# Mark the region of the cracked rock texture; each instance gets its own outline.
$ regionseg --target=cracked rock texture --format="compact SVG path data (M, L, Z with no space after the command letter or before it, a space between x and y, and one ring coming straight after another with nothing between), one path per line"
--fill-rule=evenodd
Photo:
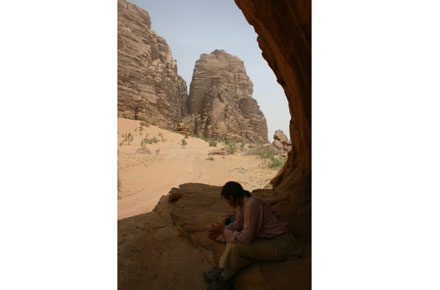
M223 50L216 50L208 54L202 54L199 60L196 62L190 87L189 102L189 111L192 115L196 116L194 122L194 133L200 136L215 139L225 139L238 141L268 143L267 132L267 125L266 120L258 105L256 100L252 97L253 89L253 85L247 74L243 63L237 56L233 56Z
M178 74L176 60L172 58L171 50L164 39L151 29L151 22L149 14L135 5L123 0L118 0L118 117L142 120L147 120L154 124L171 128L187 114L187 84Z

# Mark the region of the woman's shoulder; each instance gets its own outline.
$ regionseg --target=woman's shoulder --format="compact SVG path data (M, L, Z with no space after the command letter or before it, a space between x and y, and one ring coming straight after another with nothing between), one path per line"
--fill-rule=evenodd
M258 198L259 197L249 196L246 203L247 207L262 207L265 203L262 199Z

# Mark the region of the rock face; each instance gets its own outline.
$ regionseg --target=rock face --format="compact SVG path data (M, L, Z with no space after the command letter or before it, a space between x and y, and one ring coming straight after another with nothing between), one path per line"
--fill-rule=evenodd
M118 0L118 116L131 119L145 119L155 124L170 128L181 120L187 113L187 86L185 81L178 75L176 62L173 58L169 47L164 39L151 29L151 21L148 13L135 5L122 0Z
M278 81L284 90L288 101L291 115L290 128L290 135L292 142L292 149L289 153L284 167L271 182L275 190L288 196L286 200L288 204L286 214L291 226L295 232L309 242L311 238L311 0L282 0L278 1L262 0L235 0L236 4L242 11L246 19L254 28L258 36L257 40L267 62L274 72ZM300 289L311 289L311 281L298 279L295 283ZM308 265L300 270L310 273L311 269Z
M229 54L223 50L216 50L209 54L202 54L200 58L196 63L190 88L189 101L189 112L196 116L194 122L194 133L200 136L215 139L225 139L238 141L267 143L267 125L266 120L255 99L252 98L253 86L251 81L247 75L245 69L243 62L237 57Z
M289 220L295 231L307 240L311 240L311 0L297 0L293 1L287 0L274 1L264 0L235 0L236 4L242 11L247 20L254 28L258 36L257 40L267 62L274 72L278 81L284 90L288 101L291 115L290 128L290 135L292 142L292 147L285 165L280 173L270 182L277 191L289 193L289 200L291 204L289 214Z

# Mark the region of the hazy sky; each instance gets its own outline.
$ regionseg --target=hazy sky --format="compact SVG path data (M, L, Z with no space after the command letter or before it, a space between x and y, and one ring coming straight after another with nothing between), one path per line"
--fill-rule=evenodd
M276 80L275 75L262 56L256 40L257 36L252 26L248 24L240 10L235 4L233 0L188 0L184 1L172 0L133 0L129 1L149 12L151 19L151 28L166 40L171 49L173 57L177 60L178 72L185 80L189 89L195 63L202 53L209 53L217 49L223 49L230 54L238 56L244 63L247 73L253 84L253 96L257 101L267 120L269 140L271 140L275 130L280 129L288 136L290 116L287 101L283 90Z

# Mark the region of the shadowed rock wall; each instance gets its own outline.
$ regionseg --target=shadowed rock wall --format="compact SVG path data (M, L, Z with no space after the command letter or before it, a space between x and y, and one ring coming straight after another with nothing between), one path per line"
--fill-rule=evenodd
M290 134L292 145L292 149L289 153L287 162L284 167L271 183L277 191L289 193L289 220L296 232L306 239L310 240L311 234L311 2L307 0L280 0L276 1L262 0L235 0L236 4L242 11L247 20L254 28L258 36L257 40L262 51L263 56L276 75L277 80L284 89L288 102L291 116L290 127Z

